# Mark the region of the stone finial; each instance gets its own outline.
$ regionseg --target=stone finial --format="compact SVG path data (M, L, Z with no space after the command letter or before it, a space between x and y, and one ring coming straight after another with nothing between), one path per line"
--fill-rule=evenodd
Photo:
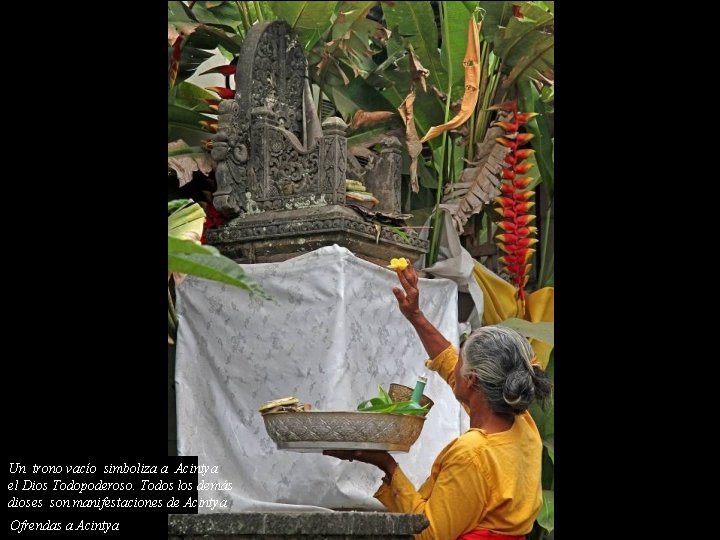
M348 126L341 118L337 117L329 117L322 122L322 128L324 136L329 136L334 135L345 136L346 131Z
M398 138L394 136L385 136L381 141L381 145L382 147L380 153L382 154L390 152L401 154L402 152L402 144Z

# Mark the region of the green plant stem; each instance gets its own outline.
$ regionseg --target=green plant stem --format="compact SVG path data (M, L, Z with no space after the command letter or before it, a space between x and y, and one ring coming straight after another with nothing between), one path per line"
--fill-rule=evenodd
M255 1L252 2L252 3L255 10L256 11L257 21L262 22L265 20L260 8L259 2Z
M449 177L454 184L456 178L455 155L454 157L456 147L452 139L453 138L449 138L448 143L448 150L451 157L449 164Z
M252 25L249 19L248 9L247 6L247 2L243 1L244 2L235 1L241 15L242 22L246 35Z
M488 127L488 118L491 112L488 109L494 100L498 82L499 80L498 59L494 54L491 58L488 52L488 81L487 86L482 95L482 102L479 101L479 107L477 127L479 131L475 133L475 137L474 141L483 141Z
M177 329L176 323L173 319L170 308L169 310L168 308L168 333L173 337L175 336Z
M489 46L487 42L483 41L481 48L480 64L481 68L480 75L480 80L478 86L478 99L476 107L479 116L482 111L482 103L484 103L486 94L487 93L488 79L490 75L489 56Z
M470 162L474 161L474 157L475 147L474 142L475 124L475 114L471 114L470 119L469 134L467 147L466 158Z
M179 148L172 150L168 150L168 157L176 156L181 155L187 155L194 154L203 153L202 147L198 146L191 147Z
M500 78L499 74L501 70L500 62L498 57L494 56L493 61L492 69L492 73L490 76L490 90L488 93L488 98L486 101L488 108L494 99Z
M170 286L168 286L168 322L170 326L171 324L174 331L177 326L177 317L172 296L170 289Z
M437 260L439 249L439 240L441 231L443 211L439 206L441 202L444 188L444 184L446 180L450 180L446 174L446 169L449 169L448 164L447 130L442 134L442 144L441 142L442 153L436 198L435 212L433 218L432 235L428 254L426 260L427 266L432 266ZM450 59L449 47L445 47L447 53L448 87L445 106L444 123L449 120L453 74ZM442 19L441 23L442 41L444 45L448 43L449 30L446 11L447 7L445 3L441 3L441 15Z

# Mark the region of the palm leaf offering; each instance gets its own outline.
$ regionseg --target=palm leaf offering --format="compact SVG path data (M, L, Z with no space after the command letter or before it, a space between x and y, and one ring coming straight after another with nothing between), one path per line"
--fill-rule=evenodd
M390 397L383 387L379 384L378 389L378 396L374 398L360 402L357 408L358 411L369 412L403 414L424 416L429 411L428 406L422 406L418 403L410 400L394 402Z

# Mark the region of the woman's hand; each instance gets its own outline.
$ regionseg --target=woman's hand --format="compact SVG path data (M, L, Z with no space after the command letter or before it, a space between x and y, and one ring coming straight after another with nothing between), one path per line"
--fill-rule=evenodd
M397 300L401 312L410 322L414 322L423 316L419 306L419 291L417 287L418 279L417 274L412 266L407 266L404 270L395 269L403 289L397 287L393 288L393 292Z
M404 270L395 269L403 290L397 287L393 288L393 292L398 302L399 308L402 313L414 327L420 338L426 351L431 359L438 355L448 347L450 343L424 315L419 307L419 301L418 278L417 274L412 266L407 266Z
M322 454L353 462L355 460L376 466L385 472L390 479L398 464L391 455L386 451L364 450L325 450Z

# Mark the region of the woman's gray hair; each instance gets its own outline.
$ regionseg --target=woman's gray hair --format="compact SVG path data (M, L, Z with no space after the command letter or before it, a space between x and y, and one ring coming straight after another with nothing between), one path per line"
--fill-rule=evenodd
M501 326L486 326L475 330L465 341L462 347L463 364L462 375L476 374L478 385L494 412L501 414L519 414L526 410L533 400L544 400L550 393L551 383L540 367L534 364L535 354L527 339L513 329Z

